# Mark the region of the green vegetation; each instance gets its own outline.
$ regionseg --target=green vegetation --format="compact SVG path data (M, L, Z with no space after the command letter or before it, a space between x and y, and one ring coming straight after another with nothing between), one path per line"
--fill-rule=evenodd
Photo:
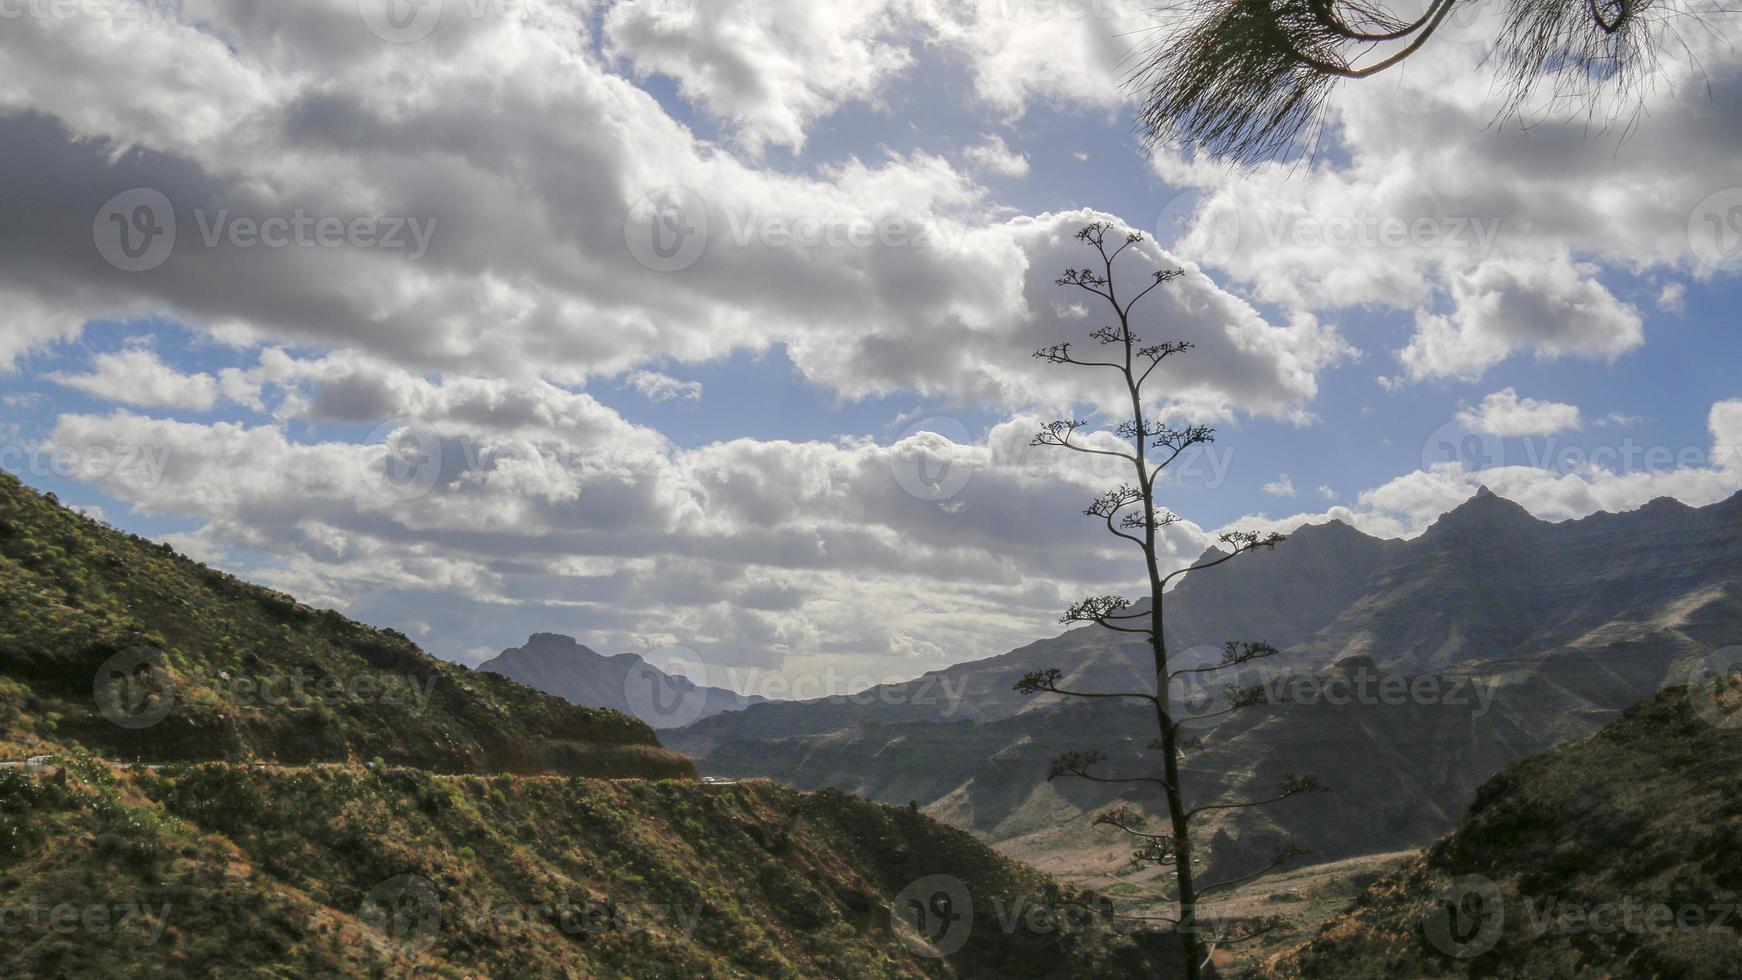
M953 977L1110 977L1157 972L1154 935L1125 936L1104 918L1071 930L1033 911L1104 907L922 815L833 793L806 794L764 782L703 786L686 759L662 748L648 726L616 712L579 707L504 679L435 661L398 633L372 629L194 563L157 544L104 527L0 475L0 969L0 976L196 976ZM911 925L903 889L934 874L956 879L973 905L961 948L943 956ZM95 691L113 655L141 646L156 651L110 686L123 700L100 700ZM270 680L284 697L254 698ZM152 698L132 700L136 680Z
M1414 862L1370 886L1343 920L1328 927L1279 966L1285 976L1356 979L1403 976L1730 978L1742 957L1742 729L1732 724L1742 713L1742 698L1733 690L1699 689L1699 697L1721 699L1698 712L1685 687L1674 687L1628 710L1622 718L1594 735L1510 766L1487 783L1459 827ZM1489 881L1501 899L1498 928L1484 935L1479 922L1494 909L1469 907L1461 958L1445 955L1431 940L1423 924L1455 880L1461 882L1452 893L1470 894L1469 883ZM1721 728L1710 721L1728 715L1732 723Z
M618 713L575 706L499 677L436 660L396 631L374 629L191 561L163 546L92 521L0 473L0 727L0 735L19 743L76 743L117 758L155 761L224 759L302 763L372 759L446 772L547 772L595 776L693 777L689 761L661 748L650 727ZM113 654L136 648L161 651L161 681L174 687L174 708L157 724L135 729L115 725L100 712L92 691L100 670Z
M764 781L710 788L691 781L603 781L568 777L442 776L416 770L329 766L285 770L218 763L120 771L76 755L65 767L0 772L0 879L8 925L0 930L0 970L9 975L277 976L356 975L667 977L1127 976L1153 968L1138 939L1103 930L1075 933L999 923L999 910L1080 900L1038 873L998 856L970 836L906 811L832 793L802 794ZM917 955L894 926L890 896L930 873L960 877L975 899L974 928L964 949L946 959ZM406 879L427 884L438 904L417 911L430 932L397 931L368 916L372 900ZM94 908L118 922L131 909L124 927L97 929L83 923Z

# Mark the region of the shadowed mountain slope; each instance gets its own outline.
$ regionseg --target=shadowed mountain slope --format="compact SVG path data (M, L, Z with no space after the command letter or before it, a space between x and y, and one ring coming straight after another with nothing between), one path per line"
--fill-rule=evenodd
M189 560L160 545L86 518L0 473L0 688L23 705L28 732L12 732L15 738L80 744L114 757L159 762L183 759L263 760L294 763L372 759L448 772L551 772L603 776L694 776L688 760L662 747L648 725L617 712L579 707L501 677L437 660L395 631L374 629Z
M1285 837L1300 839L1329 859L1423 845L1448 828L1482 781L1507 762L1593 731L1627 706L1686 676L1694 662L1742 637L1742 495L1699 510L1663 499L1632 512L1550 524L1485 489L1413 540L1380 541L1338 523L1303 528L1279 547L1183 579L1169 597L1166 628L1176 659L1212 658L1225 640L1266 640L1285 652L1240 675L1241 684L1306 682L1321 696L1244 710L1199 730L1203 743L1183 760L1194 791L1204 803L1267 795L1283 772L1318 773L1336 792L1227 816L1218 860L1225 869L1245 869ZM1111 832L1088 830L1086 815L1119 799L1143 804L1143 794L1045 780L1048 761L1066 750L1102 749L1115 769L1140 772L1153 765L1153 722L1141 707L1021 697L1011 687L1027 671L1058 666L1073 689L1152 689L1147 649L1091 626L854 698L764 705L706 720L666 736L709 773L769 776L802 787L834 786L892 802L911 800L1044 866L1078 865L1113 873L1126 851ZM1332 704L1324 684L1366 677L1366 694ZM1382 684L1403 685L1402 697L1386 694Z
M1673 688L1630 709L1596 734L1512 765L1483 785L1458 827L1415 862L1369 886L1346 915L1274 965L1270 975L1361 980L1365 978L1459 976L1522 978L1621 977L1731 978L1742 960L1742 728L1742 697L1735 685Z

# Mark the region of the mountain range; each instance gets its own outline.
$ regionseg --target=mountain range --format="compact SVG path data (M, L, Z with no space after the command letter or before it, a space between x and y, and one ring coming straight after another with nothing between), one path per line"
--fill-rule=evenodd
M1182 764L1198 805L1269 795L1286 772L1312 772L1333 789L1266 808L1227 811L1212 830L1212 872L1249 870L1283 840L1298 840L1325 860L1423 845L1449 829L1483 780L1513 760L1592 731L1668 683L1681 682L1698 658L1742 639L1742 495L1699 509L1663 498L1634 511L1550 524L1485 488L1413 539L1380 540L1339 522L1303 527L1277 548L1183 578L1167 599L1166 635L1179 663L1211 660L1228 640L1262 640L1282 650L1239 679L1296 695L1292 701L1255 706L1203 725ZM706 719L663 736L710 775L771 777L804 788L837 788L887 802L911 802L1044 868L1123 876L1128 851L1111 831L1090 828L1089 816L1114 802L1151 803L1143 792L1046 778L1049 760L1065 751L1101 750L1109 771L1141 772L1154 765L1152 717L1139 703L1024 697L1012 688L1027 671L1058 667L1062 686L1078 690L1153 690L1147 647L1092 625L853 699L771 703ZM1338 678L1360 694L1333 704ZM915 696L922 691L960 692L959 699Z
M314 609L88 519L0 474L0 871L20 913L0 935L0 969L8 975L401 975L1071 977L1175 976L1178 968L1167 932L1062 928L1067 913L1103 925L1144 891L1085 817L1121 795L1045 778L1045 760L1065 749L1096 747L1134 768L1149 760L1144 713L1128 704L1017 698L1013 680L1037 666L1058 666L1083 686L1142 681L1144 649L1086 628L910 682L882 698L751 704L660 735L696 747L708 773L776 772L812 793L753 778L710 786L644 722L430 658L405 636ZM1255 922L1281 911L1284 942L1244 958L1219 951L1226 976L1731 976L1737 959L1739 684L1678 686L1739 634L1742 497L1697 510L1661 500L1637 511L1549 525L1484 492L1411 541L1379 541L1339 524L1317 525L1219 575L1188 575L1169 599L1169 636L1184 659L1214 653L1214 637L1272 638L1292 665L1243 677L1296 696L1214 720L1196 715L1187 771L1200 803L1253 794L1286 772L1314 768L1335 790L1212 824L1208 876L1251 865L1259 844L1301 838L1325 855L1375 855L1307 870L1331 889L1365 889L1341 912L1307 912L1304 878L1264 879L1230 899L1230 914ZM642 667L547 634L505 659L559 680L589 666L604 692ZM1319 696L1365 689L1366 679L1402 679L1410 698ZM708 690L673 684L664 693L694 711ZM88 927L76 933L42 926L70 910ZM839 783L903 806L878 805L825 788ZM1012 855L1094 882L1061 883Z
M675 728L728 711L736 711L767 700L760 696L746 696L721 688L699 686L681 674L669 674L632 653L604 656L562 634L534 633L523 646L509 649L479 666L478 670L505 676L533 688L561 697L574 704L613 710L638 718L656 729Z

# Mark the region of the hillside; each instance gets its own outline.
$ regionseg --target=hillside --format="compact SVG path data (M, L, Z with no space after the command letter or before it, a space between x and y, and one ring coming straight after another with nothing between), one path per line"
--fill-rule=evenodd
M500 677L436 660L397 631L377 630L191 561L166 547L87 519L0 473L0 697L13 727L1 733L16 743L75 743L114 757L159 762L187 759L258 760L291 763L372 759L448 772L544 772L605 776L694 776L689 761L663 748L648 725L615 712L578 707Z
M657 729L681 726L728 711L735 711L767 700L759 696L745 696L720 688L698 686L685 676L668 674L632 653L604 656L568 636L548 633L533 634L524 645L507 650L478 666L479 671L495 673L582 706L606 708L636 717Z
M1483 780L1509 762L1595 730L1629 705L1685 675L1695 659L1742 636L1742 495L1700 510L1661 500L1636 511L1550 524L1485 489L1412 541L1380 541L1338 523L1303 528L1275 550L1183 580L1168 598L1169 643L1179 657L1210 656L1227 639L1268 640L1284 652L1240 680L1242 684L1302 676L1319 683L1362 671L1403 682L1432 681L1442 693L1426 699L1274 704L1237 713L1202 732L1203 746L1185 756L1190 791L1203 803L1265 795L1283 772L1317 772L1336 792L1224 816L1215 863L1243 873L1286 837L1301 840L1326 860L1422 846L1450 828ZM1143 712L1111 702L1087 704L1018 696L1011 687L1027 671L1057 665L1073 689L1146 688L1146 650L1091 626L890 688L889 696L763 705L702 721L663 736L710 774L773 777L804 788L833 787L889 802L916 801L928 811L1042 867L1116 874L1127 850L1114 832L1089 828L1087 815L1125 796L1111 788L1046 782L1047 762L1062 751L1098 748L1129 767L1144 766L1154 724Z
M0 929L0 972L10 976L212 976L929 977L1167 977L1175 943L1108 919L1106 900L1063 887L925 815L830 793L806 794L768 782L701 785L688 761L661 747L648 725L610 710L580 707L498 676L435 661L402 636L311 609L79 516L6 477L0 487L0 890L10 897ZM112 657L143 646L146 652L116 669Z
M1067 932L1029 914L1100 907L925 816L832 794L803 794L765 782L712 788L693 782L606 781L556 777L438 776L416 770L318 767L290 770L207 764L119 772L92 758L67 752L46 767L0 770L0 881L38 915L15 914L0 936L0 970L11 976L563 976L584 978L811 977L1074 977L1169 976L1165 963L1139 945L1173 952L1159 937L1125 937L1109 928ZM912 883L944 875L962 895L937 939L953 948L932 946L898 914ZM64 927L66 914L79 924L100 913L103 927Z
M1457 829L1408 866L1370 885L1344 917L1273 966L1272 975L1350 980L1402 976L1731 978L1742 957L1742 727L1742 691L1676 687L1634 707L1596 734L1510 766L1485 784ZM1460 900L1462 921L1450 914L1451 900Z

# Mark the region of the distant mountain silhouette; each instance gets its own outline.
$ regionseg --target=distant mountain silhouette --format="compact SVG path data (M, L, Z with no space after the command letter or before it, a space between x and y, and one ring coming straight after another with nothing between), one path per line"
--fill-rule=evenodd
M1204 802L1260 796L1286 771L1315 772L1337 790L1265 809L1229 813L1222 862L1238 867L1285 836L1298 837L1330 858L1419 846L1448 830L1481 781L1514 759L1593 731L1639 700L1683 679L1695 660L1742 638L1742 495L1701 509L1662 499L1635 511L1549 524L1485 488L1412 540L1378 540L1339 522L1303 527L1280 547L1182 580L1169 597L1165 628L1176 659L1210 659L1227 640L1267 640L1285 651L1242 683L1291 674L1445 676L1438 695L1395 703L1273 704L1237 713L1202 734L1204 744L1183 759L1193 792ZM1013 853L1045 862L1071 850L1070 864L1115 866L1126 850L1086 827L1086 815L1118 799L1148 800L1144 793L1045 780L1048 760L1066 750L1100 748L1131 772L1154 766L1153 721L1141 705L1022 697L1011 686L1028 670L1058 666L1069 689L1153 689L1149 652L1140 639L1088 627L888 688L888 696L769 704L700 722L662 736L710 774L771 776L807 788L835 787L890 802L916 800L930 812L1001 842ZM960 692L959 700L915 697L926 690Z
M730 711L737 711L766 700L759 696L743 696L725 689L699 686L686 677L670 675L629 652L613 656L601 655L567 635L535 632L523 646L510 649L480 665L479 670L495 673L579 705L613 709L637 717L655 728L673 728Z

